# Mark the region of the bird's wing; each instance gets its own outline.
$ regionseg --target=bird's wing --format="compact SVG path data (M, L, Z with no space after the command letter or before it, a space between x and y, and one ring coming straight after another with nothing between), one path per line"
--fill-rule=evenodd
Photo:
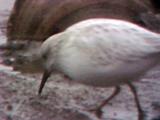
M143 29L139 31L135 31L135 32L131 29L124 30L120 29L112 30L107 31L109 30L104 31L104 29L102 29L92 28L92 30L86 31L82 33L76 35L76 39L75 41L78 49L79 49L84 53L86 53L90 55L91 59L95 59L99 60L103 59L104 63L109 63L115 61L133 61L143 59L147 59L145 58L155 54L160 54L160 36L151 32L147 31L148 30Z

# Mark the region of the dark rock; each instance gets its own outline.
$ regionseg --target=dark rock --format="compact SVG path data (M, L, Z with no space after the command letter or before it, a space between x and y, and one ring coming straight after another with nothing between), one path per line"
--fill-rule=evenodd
M16 0L12 13L8 22L7 32L8 38L8 40L44 40L50 36L57 33L62 31L68 27L69 26L79 21L80 21L91 18L111 18L128 20L135 23L140 24L139 21L136 20L138 16L141 16L141 12L145 14L149 12L153 12L155 11L154 6L155 8L155 4L153 2L144 0L110 0L112 1L104 0L84 0L86 1L78 0L36 0L32 1L26 0L20 1L22 0ZM145 27L150 28L151 24L150 22L143 22L146 24Z

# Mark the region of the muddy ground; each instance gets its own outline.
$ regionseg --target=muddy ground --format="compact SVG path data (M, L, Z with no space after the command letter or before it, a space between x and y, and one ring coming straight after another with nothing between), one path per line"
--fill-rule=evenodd
M6 51L0 49L0 120L98 120L93 113L88 112L88 110L97 106L111 94L114 88L95 88L78 84L76 83L71 83L65 80L62 76L58 75L53 75L47 83L41 96L37 96L38 89L40 82L42 73L24 73L20 70L13 70L13 67L4 65L2 61L3 61L7 58L3 56ZM148 73L141 81L134 83L137 87L138 93L142 107L145 113L145 120L160 120L160 68L159 66ZM103 112L102 120L137 120L137 111L134 104L133 97L127 86L122 86L122 90L120 94L107 105L104 107ZM0 10L0 24L2 32L0 32L0 45L6 42L5 32L4 27L10 11L13 1L14 0L0 0L0 6L4 6ZM29 66L25 65L22 67L26 68ZM8 2L5 6L5 1Z

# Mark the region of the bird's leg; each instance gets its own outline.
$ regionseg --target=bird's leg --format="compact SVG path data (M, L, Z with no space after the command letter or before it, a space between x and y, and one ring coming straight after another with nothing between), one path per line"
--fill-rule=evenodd
M144 114L140 104L139 100L136 89L134 85L130 83L128 83L129 89L130 87L132 94L133 92L135 103L136 101L136 105L138 112L138 120L144 120Z
M112 99L117 95L118 95L118 94L120 91L120 86L116 86L114 91L112 95L104 101L95 109L89 110L93 112L94 111L97 117L100 118L101 118L102 114L102 108Z

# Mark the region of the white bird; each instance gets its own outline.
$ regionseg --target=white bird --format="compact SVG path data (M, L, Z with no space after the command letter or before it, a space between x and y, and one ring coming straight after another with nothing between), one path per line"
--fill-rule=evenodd
M98 117L101 117L101 108L110 100L119 93L120 89L120 85L125 84L129 86L131 90L134 95L135 100L138 111L138 119L140 120L144 119L144 117L139 101L136 90L131 82L139 80L142 75L150 69L159 63L160 57L160 36L158 33L154 33L139 26L129 22L120 20L108 19L90 19L75 24L68 28L64 31L58 34L52 36L47 39L42 45L40 51L41 56L43 60L45 69L39 90L39 95L41 93L46 81L51 74L55 72L58 72L67 76L72 80L85 84L94 86L99 87L108 87L115 86L115 90L113 94L106 100L96 109L96 113Z

